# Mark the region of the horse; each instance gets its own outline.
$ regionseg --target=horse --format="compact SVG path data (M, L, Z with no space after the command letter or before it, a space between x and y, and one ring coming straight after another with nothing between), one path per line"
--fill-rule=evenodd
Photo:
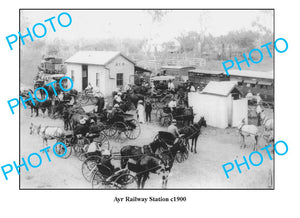
M184 125L185 124L190 125L192 122L193 124L194 116L194 115L192 107L186 108L179 107L177 108L176 108L174 113L173 116L177 121L182 121Z
M144 147L139 146L129 145L122 147L120 151L121 157L121 167L122 169L125 168L129 159L129 158L133 159L137 161L141 156L145 154L149 155L154 154L158 151L159 148L167 149L166 144L161 141L158 139L156 139L156 140L147 145L142 146Z
M263 113L262 111L261 116L262 123L264 127L264 131L270 131L274 129L274 125L273 118L268 118L264 112Z
M198 138L201 133L201 128L202 126L207 127L206 120L205 121L204 117L201 117L199 121L196 123L188 127L185 127L179 130L180 135L181 134L184 134L184 137L186 140L189 148L190 146L188 141L189 141L190 138L192 140L191 145L191 152L197 153L197 149L196 151L197 146L197 142ZM194 150L193 148L194 146Z
M30 97L29 94L30 91L32 98L34 102L34 105L33 102L30 100L25 102L26 105L30 107L31 111L31 116L32 118L34 111L36 114L36 116L39 116L39 109L41 109L43 113L43 118L47 109L48 110L48 114L52 113L51 112L51 102L48 98L46 101L42 102L37 101L33 95L34 95L34 93L30 88L28 93L23 93L20 95L24 98L28 99Z
M125 102L129 102L131 104L129 105L134 104L135 107L137 107L137 104L139 100L145 101L144 100L144 96L141 94L137 94L132 91L127 91L129 92L124 93L123 98Z
M243 119L239 125L238 128L239 132L243 139L243 144L241 146L242 149L244 143L244 148L246 148L245 137L250 136L254 137L255 142L254 147L254 151L258 150L257 149L256 147L258 142L258 127L254 125L246 125L245 123L245 119Z
M132 85L132 89L133 93L138 94L145 95L143 96L147 95L150 95L151 87L139 86L134 85L133 87Z
M30 135L37 134L42 137L43 142L43 146L45 149L45 143L47 148L48 146L48 140L53 140L64 136L65 134L63 130L59 127L51 126L33 125L35 124L31 123L30 130Z
M155 156L146 154L142 155L136 162L134 159L129 159L128 164L132 162L134 162L138 186L138 188L139 188L143 189L147 180L148 178L149 180L149 174L152 173L158 174L162 172L163 173L162 180L162 188L167 188L168 176L171 170L177 153L181 148L182 144L180 143L176 143L170 148L162 152L161 156Z

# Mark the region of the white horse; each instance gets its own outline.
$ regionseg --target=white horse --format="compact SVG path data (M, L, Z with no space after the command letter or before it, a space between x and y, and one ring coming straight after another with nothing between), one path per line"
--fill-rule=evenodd
M268 118L264 112L262 112L261 115L261 119L263 127L264 127L264 131L270 131L274 129L274 125L273 118Z
M60 127L50 126L35 125L32 123L31 122L30 130L30 134L37 134L42 137L43 143L43 148L48 147L48 140L54 140L64 136L64 131Z
M254 137L255 142L254 147L254 152L257 149L256 146L258 142L258 127L254 125L246 125L245 123L245 119L243 119L241 123L238 127L239 132L243 139L244 149L245 147L246 149L245 137L251 136ZM243 145L241 145L241 149L243 146Z

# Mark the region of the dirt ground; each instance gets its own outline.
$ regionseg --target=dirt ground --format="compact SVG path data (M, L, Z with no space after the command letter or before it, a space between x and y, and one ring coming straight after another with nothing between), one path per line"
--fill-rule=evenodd
M265 151L261 152L263 156L263 163L259 166L254 166L249 163L249 155L253 150L252 145L254 141L250 138L246 139L247 145L247 149L240 149L241 142L241 138L236 128L231 128L221 129L208 126L207 128L203 128L197 144L197 154L190 153L188 160L182 163L175 162L168 180L168 188L182 188L186 189L199 188L235 188L239 189L264 188L273 188L272 178L273 164ZM30 110L24 110L22 107L21 112L20 127L21 143L21 157L27 160L28 155L35 152L40 154L42 158L42 163L40 167L36 168L29 167L29 171L21 168L21 178L20 187L28 189L90 189L91 185L84 178L81 172L81 168L82 162L72 154L68 159L63 159L55 156L52 150L48 153L52 161L50 163L45 154L38 151L42 148L42 140L38 135L29 135L29 127L32 122L37 125L43 124L63 127L63 123L60 119L53 120L47 117L30 117ZM127 140L121 143L110 140L114 152L117 152L123 145L137 145L141 146L150 143L159 130L165 130L167 129L156 124L141 124L141 134L139 138L135 140ZM242 173L239 173L236 166L233 171L229 172L230 179L227 179L222 167L222 165L228 162L234 163L234 159L239 163L243 163L243 155L248 161L250 168L249 171L245 165L240 166ZM161 175L151 174L149 179L146 184L145 188L161 188ZM258 150L267 144L261 136L258 142ZM252 159L254 163L258 163L257 155L254 155ZM51 148L55 141L48 141ZM114 161L112 164L119 165L119 161ZM32 163L39 160L32 158ZM154 114L152 119L156 120Z

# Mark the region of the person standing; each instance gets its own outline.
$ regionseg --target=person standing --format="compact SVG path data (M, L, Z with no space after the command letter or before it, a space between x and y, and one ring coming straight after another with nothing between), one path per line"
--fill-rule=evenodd
M260 126L261 124L261 114L263 111L260 105L262 104L259 104L261 103L257 104L256 110L258 122L257 120L257 126Z
M139 122L140 123L144 124L142 123L146 122L144 120L144 113L145 109L143 105L143 101L141 100L138 101L137 111L136 109L137 113L137 118Z
M175 91L175 87L173 81L171 80L170 79L168 85L168 89L170 92L174 92Z
M148 99L145 104L146 119L146 123L147 122L151 123L151 118L152 106L150 101Z
M257 93L256 100L257 100L257 104L260 104L262 100L259 93Z

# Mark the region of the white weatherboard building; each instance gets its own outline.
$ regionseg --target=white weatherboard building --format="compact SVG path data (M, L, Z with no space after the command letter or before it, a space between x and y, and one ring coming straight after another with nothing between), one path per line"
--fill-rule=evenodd
M65 61L67 68L67 73L66 75L72 78L74 84L73 88L81 92L91 83L94 89L101 91L105 96L109 96L113 91L117 91L119 87L125 86L128 84L134 84L134 70L135 63L125 56L119 52L115 51L80 51Z
M189 105L193 107L194 113L196 114L195 121L198 121L202 115L206 120L208 125L221 128L225 128L229 126L235 127L239 125L244 117L247 124L248 120L248 103L246 98L240 98L241 94L236 88L236 83L229 81L215 82L217 81L210 81L201 93L194 92L190 92L188 96Z

